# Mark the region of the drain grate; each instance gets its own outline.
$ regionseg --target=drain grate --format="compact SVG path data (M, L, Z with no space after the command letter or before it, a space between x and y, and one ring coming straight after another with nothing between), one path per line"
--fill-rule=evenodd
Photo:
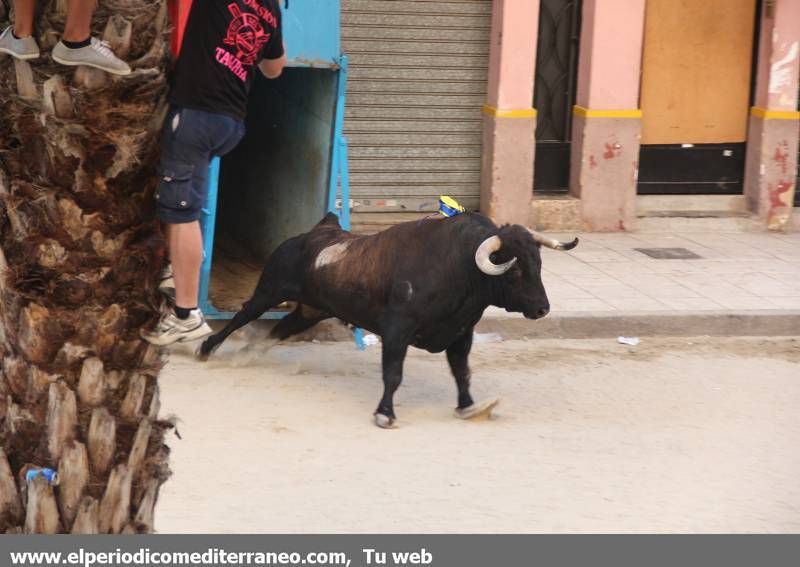
M685 248L635 248L635 250L648 256L655 259L702 259L702 257Z

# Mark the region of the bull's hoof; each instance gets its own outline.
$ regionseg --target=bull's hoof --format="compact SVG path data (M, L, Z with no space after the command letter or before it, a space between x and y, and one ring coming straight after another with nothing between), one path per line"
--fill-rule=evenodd
M383 429L393 429L398 427L395 423L395 419L379 413L374 414L375 424L379 427Z
M220 345L217 345L211 348L207 348L207 341L204 341L196 351L195 355L197 360L201 362L207 362L212 354L215 352Z
M474 404L465 408L457 408L454 413L456 417L464 420L484 417L491 418L492 411L499 403L499 399L492 400Z

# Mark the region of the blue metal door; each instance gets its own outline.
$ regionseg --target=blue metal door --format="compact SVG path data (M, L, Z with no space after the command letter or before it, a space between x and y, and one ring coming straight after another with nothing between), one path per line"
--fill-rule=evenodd
M248 134L238 148L222 160L215 159L210 167L208 199L201 218L205 256L201 273L200 306L210 319L230 318L236 309L230 301L217 301L214 290L230 289L214 274L232 266L224 251L215 250L215 239L222 233L249 243L251 251L257 251L258 272L275 243L309 229L326 210L339 214L343 228L349 228L349 198L347 174L347 143L342 133L348 60L340 52L339 0L283 0L283 30L290 67L279 80L271 81L257 80L251 95L251 109L248 115ZM269 312L265 316L272 319L282 316L282 312ZM320 169L311 183L305 174ZM283 216L278 223L275 218L277 210ZM236 171L236 176L228 175L225 171Z
M340 8L338 0L285 0L283 12L283 26L290 64L294 66L323 67L338 66L340 54Z

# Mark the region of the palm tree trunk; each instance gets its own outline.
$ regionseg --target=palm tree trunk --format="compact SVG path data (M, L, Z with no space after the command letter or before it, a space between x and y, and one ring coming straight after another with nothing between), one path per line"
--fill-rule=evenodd
M0 60L0 361L0 533L109 533L153 531L153 510L160 485L169 475L164 434L170 423L158 421L159 401L157 377L161 364L159 353L138 338L138 329L152 318L156 307L154 289L162 248L152 210L159 127L165 111L166 72L169 56L166 0L104 0L95 15L93 26L135 69L130 77L115 78L83 68L73 69L53 64L48 55L63 26L66 1L39 2L37 37L44 56L31 64L4 57ZM58 486L36 471L43 466L59 472ZM7 6L0 8L0 21L7 19Z

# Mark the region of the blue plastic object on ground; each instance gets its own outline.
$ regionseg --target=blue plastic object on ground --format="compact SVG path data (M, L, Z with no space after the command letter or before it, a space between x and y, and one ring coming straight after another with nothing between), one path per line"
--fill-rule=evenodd
M58 474L55 470L48 468L34 468L27 471L26 476L26 482L30 483L35 479L42 476L49 484L55 486L59 483Z
M364 340L364 333L363 329L359 328L354 328L354 337L356 345L358 350L362 351L366 350L366 344Z

